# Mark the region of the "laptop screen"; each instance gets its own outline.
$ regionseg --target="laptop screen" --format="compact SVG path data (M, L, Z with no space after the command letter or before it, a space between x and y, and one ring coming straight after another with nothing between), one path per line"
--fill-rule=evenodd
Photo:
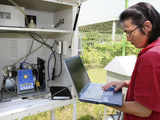
M65 63L70 74L73 81L75 85L75 87L78 93L80 93L80 92L84 86L88 84L89 82L90 84L90 80L84 66L80 57L81 56L75 56L73 57L72 57L65 59Z

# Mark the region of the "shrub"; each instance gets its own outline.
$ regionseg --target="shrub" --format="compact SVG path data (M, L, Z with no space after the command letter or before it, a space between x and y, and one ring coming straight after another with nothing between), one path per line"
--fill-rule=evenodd
M82 40L86 42L83 42L83 52L82 57L85 64L96 65L100 65L104 66L109 62L116 56L120 56L122 55L122 51L123 41L108 41L110 40L105 41L101 42L103 41L96 40L101 35L95 35L99 33L97 33L95 32L93 36L93 32L91 38L90 35L92 33L87 33L87 35L84 40L83 38ZM135 48L133 45L126 41L125 44L125 51L126 55L137 55L139 51L139 49Z

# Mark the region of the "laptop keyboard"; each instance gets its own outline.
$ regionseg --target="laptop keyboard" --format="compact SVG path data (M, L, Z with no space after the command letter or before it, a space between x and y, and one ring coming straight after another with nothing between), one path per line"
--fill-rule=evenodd
M89 86L83 94L84 99L85 98L94 99L101 99L103 93L102 86L100 85L95 84L94 86L94 84L90 84Z

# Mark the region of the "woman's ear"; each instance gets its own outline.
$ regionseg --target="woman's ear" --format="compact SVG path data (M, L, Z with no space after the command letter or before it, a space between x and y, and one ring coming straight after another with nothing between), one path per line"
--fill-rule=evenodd
M143 29L144 32L147 36L152 30L152 23L148 20L144 22Z

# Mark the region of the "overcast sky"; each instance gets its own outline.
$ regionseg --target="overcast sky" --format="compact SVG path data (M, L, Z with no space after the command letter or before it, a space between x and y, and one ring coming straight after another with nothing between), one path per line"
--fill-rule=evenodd
M79 26L84 25L98 23L108 21L115 19L118 19L119 14L125 9L125 0L88 0L82 4L79 20ZM147 2L151 3L160 13L160 0L128 0L129 2L129 6L130 6L138 2L144 1L142 2Z

